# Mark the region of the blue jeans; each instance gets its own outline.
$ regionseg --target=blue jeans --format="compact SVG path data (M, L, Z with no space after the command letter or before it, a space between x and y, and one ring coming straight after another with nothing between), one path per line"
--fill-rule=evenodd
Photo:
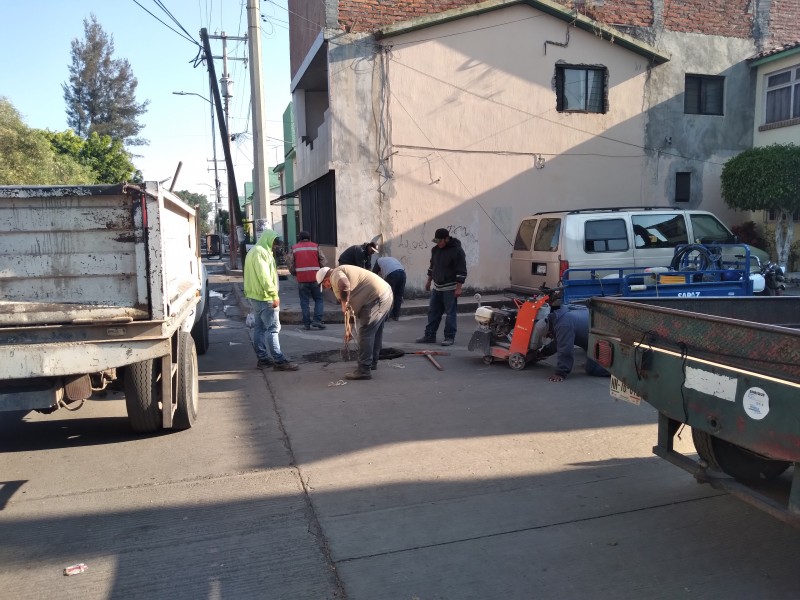
M358 360L358 372L369 374L373 362L376 366L382 346L382 339L385 320L388 316L391 309L393 300L391 291L387 290L379 299L362 307L357 314L358 324L358 345L359 349Z
M457 331L457 298L454 290L445 291L431 290L431 294L429 303L428 320L425 330L425 336L435 338L443 315L445 316L444 335L444 339L454 339Z
M289 361L281 351L278 334L281 328L279 317L279 308L273 306L272 302L265 302L252 299L248 299L253 310L255 323L253 341L255 351L259 360L268 362L281 363Z
M386 282L391 286L394 298L392 309L390 315L395 320L399 319L406 282L406 271L397 269L385 277Z
M304 325L308 327L312 322L310 311L310 301L313 297L314 303L314 312L313 323L321 323L324 312L324 306L323 297L319 285L314 282L309 282L299 283L298 281L298 285L300 300L301 311Z

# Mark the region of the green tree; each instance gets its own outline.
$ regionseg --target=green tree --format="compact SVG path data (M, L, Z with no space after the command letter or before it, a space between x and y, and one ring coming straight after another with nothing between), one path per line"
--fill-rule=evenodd
M18 111L6 98L0 96L0 185L48 185L91 184L97 182L97 176L91 169L77 161L73 156L55 151L50 142L49 132L30 128L24 123Z
M59 133L49 132L48 136L55 151L60 154L71 156L79 163L89 168L97 174L97 183L106 183L110 184L131 181L134 177L136 170L130 159L130 155L124 149L121 141L115 140L108 136L101 136L94 132L85 140L78 136L71 129Z
M222 231L223 235L227 235L229 231L230 226L229 217L229 212L225 210L219 210L216 219L216 223L217 231Z
M775 242L778 264L787 265L793 237L793 226L792 217L795 212L800 210L800 147L790 144L774 144L769 146L749 149L726 162L721 174L722 194L728 206L740 210L771 210L776 212Z
M204 235L211 233L211 225L208 218L211 212L211 205L206 195L194 193L185 190L174 193L188 204L199 209L199 216L201 227L201 233Z
M71 44L72 63L69 67L69 82L62 84L69 126L81 137L86 139L93 133L121 141L127 145L142 145L148 143L144 139L137 137L143 127L138 121L138 117L146 112L148 101L138 104L135 95L138 82L127 59L113 59L114 47L113 37L104 32L95 15L91 14L89 19L84 19L84 40L74 39Z

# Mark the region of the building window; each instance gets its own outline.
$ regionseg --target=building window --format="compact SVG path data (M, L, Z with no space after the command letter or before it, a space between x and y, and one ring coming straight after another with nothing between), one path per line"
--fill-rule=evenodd
M723 115L724 93L724 77L719 76L691 75L686 74L685 79L684 108L685 114L715 115Z
M681 203L690 202L691 196L691 172L676 172L675 177L675 203Z
M776 221L778 216L778 211L773 209L768 210L768 221ZM792 215L792 222L800 222L800 211L794 211Z
M557 65L556 70L556 83L557 111L562 112L572 112L603 113L607 112L607 69L603 67L592 67Z
M766 108L765 123L768 124L800 117L800 67L796 66L788 70L766 75Z

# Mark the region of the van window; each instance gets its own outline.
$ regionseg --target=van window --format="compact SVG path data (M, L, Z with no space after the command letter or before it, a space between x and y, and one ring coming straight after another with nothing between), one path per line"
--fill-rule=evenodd
M715 217L709 214L690 214L691 223L695 242L708 244L719 243L733 243L734 237L732 233Z
M545 251L554 252L558 250L560 236L561 222L561 218L548 218L542 219L535 239L534 247L534 251Z
M626 225L624 219L605 219L589 221L585 222L584 248L587 253L604 252L616 252L625 251L629 249Z
M688 238L685 220L682 214L648 214L646 215L635 215L631 216L635 239L636 248L669 248L688 243Z
M514 245L514 250L530 251L532 245L533 237L537 222L537 219L528 219L522 221L518 229L518 230Z

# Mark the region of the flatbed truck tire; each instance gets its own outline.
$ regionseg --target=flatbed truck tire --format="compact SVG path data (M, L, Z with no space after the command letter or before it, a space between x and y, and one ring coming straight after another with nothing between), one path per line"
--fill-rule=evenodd
M714 468L718 469L743 483L754 484L775 479L785 472L791 464L786 461L771 459L747 450L737 445L702 431L695 432L693 428L692 433L694 443L699 455Z
M198 371L197 351L191 335L185 332L180 332L178 339L178 362L177 405L173 420L173 429L182 430L191 428L195 422L198 414L199 394Z
M209 324L210 296L207 290L204 309L198 322L192 327L191 334L196 346L197 355L203 355L207 352L209 345L209 335L210 337Z
M126 366L124 380L124 389L127 412L129 421L133 430L139 433L154 433L162 428L162 417L160 405L161 397L160 370L161 359L149 359Z

